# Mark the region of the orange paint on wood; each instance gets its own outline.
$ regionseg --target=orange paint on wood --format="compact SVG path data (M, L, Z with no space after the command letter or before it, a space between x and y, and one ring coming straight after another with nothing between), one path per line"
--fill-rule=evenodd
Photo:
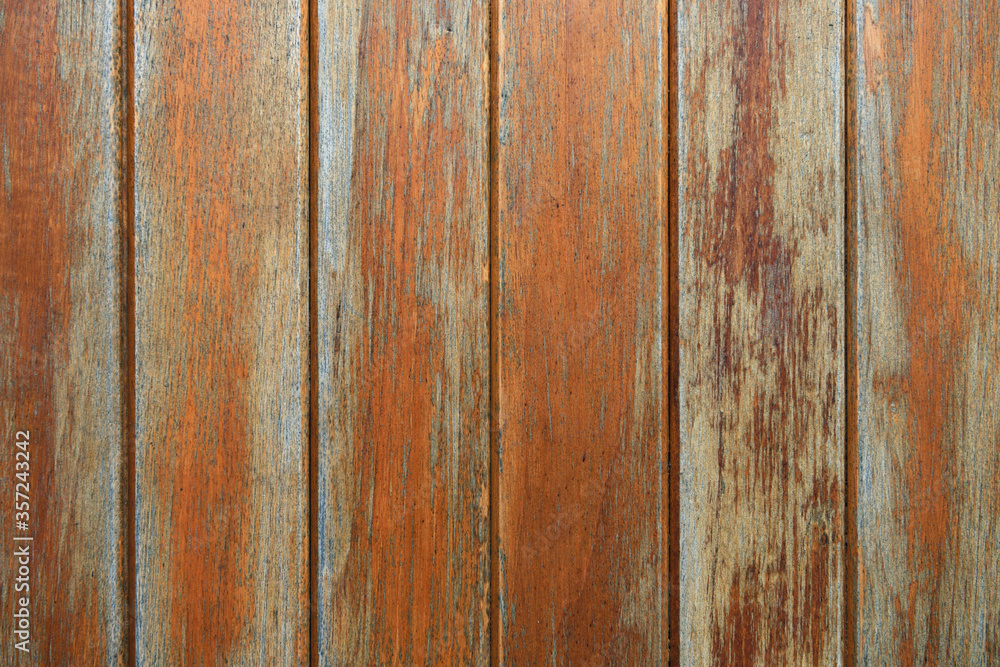
M307 439L308 345L305 7L296 2L219 7L207 2L189 3L180 11L137 1L135 73L136 293L137 659L142 662L216 665L263 661L269 664L302 664L308 660L308 462Z
M487 168L487 17L485 3L465 1L389 0L373 3L335 1L319 3L318 290L319 437L318 504L318 654L322 664L485 664L489 659L488 592L489 571L488 418L489 402Z
M2 658L3 664L119 664L125 659L125 572L121 323L122 241L120 170L122 71L117 51L122 28L117 6L79 8L73 3L7 3L0 11L0 202L0 432L5 503L0 508L0 533L6 553L1 565L0 605L6 616ZM26 654L16 650L12 616L22 597L29 598L31 632ZM15 490L16 472L27 472L27 530L16 529ZM26 545L30 551L28 589L13 589L21 562L13 553ZM20 431L28 432L28 457L15 457ZM33 541L14 542L15 536L33 536Z
M864 17L858 76L855 177L858 254L857 320L859 481L858 522L862 608L858 615L859 661L866 664L892 654L894 664L978 664L994 655L997 644L997 592L994 583L1000 575L1000 548L995 540L1000 492L996 443L1000 428L1000 389L993 380L1000 357L997 282L1000 204L993 176L1000 161L997 132L1000 105L993 83L1000 69L997 3L976 1L942 5L919 1L902 4L858 3L857 14Z
M658 2L630 1L607 3L501 2L498 55L497 254L497 395L499 604L499 659L514 664L543 660L558 664L655 663L666 659L665 455L663 401L664 215L664 59L666 7Z

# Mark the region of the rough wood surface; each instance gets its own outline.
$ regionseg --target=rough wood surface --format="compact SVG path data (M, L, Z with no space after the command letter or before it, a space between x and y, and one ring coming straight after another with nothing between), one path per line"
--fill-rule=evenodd
M0 467L4 500L0 505L0 541L6 554L0 563L0 607L4 614L0 664L119 664L125 657L125 575L122 367L122 224L121 220L122 62L119 55L122 33L118 2L79 3L47 0L38 2L0 1ZM16 651L12 615L24 595L30 598L30 655ZM16 473L27 471L28 530L15 528L15 493ZM13 591L19 563L14 551L26 544L31 552L29 590ZM28 457L16 456L17 431L28 431ZM14 536L33 536L33 541L14 542Z
M665 479L662 398L663 374L664 241L663 58L667 27L664 4L650 0L618 0L611 2L503 0L499 8L498 49L497 260L497 445L499 449L499 626L500 658L506 664L655 664L666 659Z
M857 123L851 139L856 142L857 308L856 340L858 408L858 567L857 634L859 663L908 665L994 665L1000 655L1000 332L1000 198L997 181L1000 164L1000 5L994 0L964 0L960 2L856 2L854 11Z
M724 4L703 0L680 0L678 22L679 95L678 188L680 367L680 658L683 665L837 664L841 649L844 424L843 95L843 9L840 3L763 0Z
M136 490L137 664L251 664L288 665L308 662L308 447L307 60L305 8L299 1L222 3L199 0L178 5L150 0L135 2Z
M318 404L318 648L320 664L485 664L489 660L488 219L488 168L487 4L470 0L320 0L318 11Z

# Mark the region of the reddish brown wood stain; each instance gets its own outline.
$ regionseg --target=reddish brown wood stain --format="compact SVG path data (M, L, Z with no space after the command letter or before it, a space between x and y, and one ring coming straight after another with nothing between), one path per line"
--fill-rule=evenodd
M136 12L136 205L137 605L137 657L140 662L216 665L264 660L268 664L302 663L308 660L307 497L306 455L307 329L305 186L305 83L304 11L301 5L220 7L201 1L176 12L139 3Z
M319 193L319 500L319 660L330 664L486 664L489 659L488 594L489 575L487 149L487 7L483 2L394 0L374 3L320 2Z
M998 196L989 176L997 170L997 97L992 82L1000 70L996 2L975 1L946 5L923 2L859 5L860 59L857 186L859 238L858 335L860 485L859 494L859 657L863 663L891 653L895 664L975 664L990 659L997 642L997 591L1000 557L994 538L999 499L996 406L1000 400L991 378L1000 359L996 328L996 277Z
M0 111L0 342L4 354L0 366L0 453L8 499L0 509L0 534L7 553L0 567L4 582L0 605L7 617L2 652L4 664L114 663L124 659L124 568L120 351L120 207L117 152L120 138L121 72L115 49L120 34L118 11L80 10L59 2L13 3L0 8L0 87L4 91ZM16 433L30 431L29 530L15 530L14 501ZM14 650L12 614L21 596L30 598L31 636L28 655ZM13 549L30 545L30 590L12 590L18 564ZM14 536L33 535L33 542L14 542Z
M843 383L842 163L840 126L842 14L833 2L806 9L792 3L762 0L726 7L694 1L680 3L678 30L680 44L679 233L681 536L680 661L684 665L831 664L840 652Z
M721 270L729 287L745 281L748 291L761 291L761 278L773 290L775 326L769 331L779 343L787 335L794 316L786 299L789 293L789 269L794 249L774 234L774 202L773 183L776 163L770 151L773 98L785 96L784 87L777 91L771 80L772 69L776 70L783 84L785 45L774 2L752 2L747 5L745 17L735 26L731 44L733 61L731 83L734 95L736 121L733 144L722 151L719 158L720 168L716 177L714 206L720 214L709 219L701 230L700 248L704 248L706 261ZM731 323L727 319L717 323L720 334L724 336ZM774 439L762 438L762 445L767 446ZM728 361L732 356L724 351L723 356ZM773 465L761 473L779 468Z
M499 484L500 658L504 663L637 664L665 660L666 577L662 392L663 353L661 333L665 222L661 196L664 171L662 112L664 85L660 38L666 34L665 7L653 1L608 3L502 2L499 35L498 270L497 336Z
M240 331L244 325L239 319L242 304L248 302L258 273L251 238L229 228L234 215L224 200L216 204L209 219L196 214L182 221L189 268L182 287L190 302L171 323L179 342L192 352L186 357L183 385L162 426L153 433L157 441L180 444L171 457L160 459L155 475L172 482L172 493L163 497L159 512L184 529L171 531L169 575L173 591L168 599L171 643L183 649L183 661L190 663L203 659L209 665L232 650L244 624L255 615L254 598L249 579L240 574L252 567L245 550L219 546L251 543L255 516L249 479L247 411L245 389L248 378L245 343L237 339L226 345L203 344L206 329L217 325L222 333ZM228 245L249 246L248 264L235 271L228 253ZM187 202L191 201L207 174L192 173L188 177ZM225 454L205 457L200 443L211 443ZM206 633L198 642L186 641L192 631ZM216 182L224 194L233 186L224 179ZM204 143L206 138L187 135L184 142ZM192 590L212 590L209 596L190 595ZM206 651L206 644L216 651Z

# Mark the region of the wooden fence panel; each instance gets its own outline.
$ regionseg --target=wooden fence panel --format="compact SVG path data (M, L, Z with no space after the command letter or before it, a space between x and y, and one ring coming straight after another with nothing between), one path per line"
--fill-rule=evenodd
M919 1L854 3L854 42L856 123L851 127L853 208L857 232L855 358L857 397L857 582L855 644L860 665L994 664L1000 654L1000 345L1000 96L1000 4L993 0L936 3Z
M16 650L15 615L0 647L0 664L668 664L992 664L1000 653L1000 32L1000 0L745 0L277 0L273 2L0 0L0 471L11 502L0 502L0 610L30 609L30 654ZM30 554L30 589L17 588L23 548Z
M0 563L0 607L4 614L0 663L119 665L126 653L126 570L123 370L123 241L122 210L123 64L119 54L123 29L117 2L80 3L46 0L35 2L6 2L0 5L0 436L0 473L4 478L0 518L0 541L6 554ZM28 609L29 637L14 635L20 609Z
M136 604L137 663L143 665L306 664L309 656L308 501L308 147L306 9L299 1L216 3L206 0L177 4L140 0L135 5L135 124Z
M836 664L841 653L842 556L844 493L844 297L843 6L832 0L809 3L774 0L740 3L678 0L678 154L680 517L680 661L682 665Z
M476 0L320 0L318 7L317 154L318 562L317 642L320 664L416 664L485 665L489 660L489 503L488 28L487 3Z

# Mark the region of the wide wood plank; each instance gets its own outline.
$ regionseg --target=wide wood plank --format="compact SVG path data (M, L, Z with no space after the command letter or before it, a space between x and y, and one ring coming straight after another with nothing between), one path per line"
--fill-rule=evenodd
M0 2L0 351L0 464L4 502L0 504L0 539L6 554L0 563L0 607L5 615L0 664L121 664L126 654L123 404L122 370L123 244L121 205L122 63L119 53L122 25L118 2L77 3L57 0L19 1ZM23 597L27 602L30 638L13 634Z
M753 0L743 3L678 0L678 164L680 507L680 660L682 665L836 665L841 652L844 424L843 94L843 7L836 1Z
M1000 655L1000 272L1000 4L993 0L938 3L922 1L854 3L856 125L850 138L856 144L852 186L857 230L856 356L858 469L856 642L859 663L886 665L994 665Z
M489 659L489 530L488 151L487 4L478 0L320 0L318 7L317 261L318 335L318 500L317 645L320 664L486 664Z
M662 335L665 255L663 61L667 27L664 3L653 0L615 0L610 2L503 0L498 9L496 325L496 435L498 452L499 658L505 664L656 664L666 660L666 536Z
M308 662L308 171L306 9L300 1L221 3L199 0L178 5L150 0L135 1L135 183L137 662L156 665L301 664Z

